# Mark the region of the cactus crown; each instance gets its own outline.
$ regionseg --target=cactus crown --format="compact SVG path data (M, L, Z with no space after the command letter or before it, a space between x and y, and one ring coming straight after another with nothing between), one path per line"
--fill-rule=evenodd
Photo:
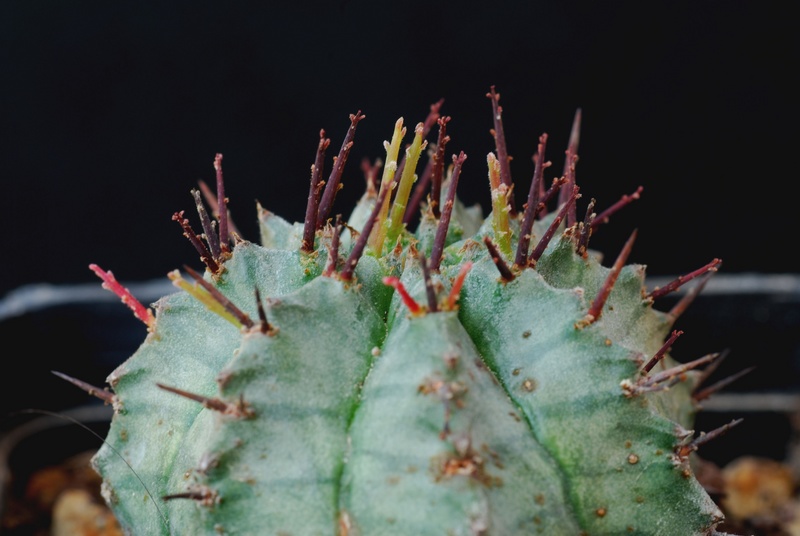
M455 193L467 157L463 152L446 159L448 117L440 115L441 100L409 134L402 118L395 123L384 161L363 164L367 190L347 219L331 211L362 112L350 115L350 126L327 179L322 174L330 141L322 130L312 171L304 223L292 224L259 205L260 245L241 238L227 210L221 154L215 155L216 194L204 184L192 192L202 230L198 232L182 211L173 216L199 254L204 274L187 266L168 275L180 290L145 308L109 272L90 266L147 326L147 337L135 354L108 375L109 391L63 376L115 405L108 439L93 460L104 481L104 497L130 534L493 534L627 534L668 535L713 534L723 516L693 474L693 453L703 443L739 422L699 436L691 431L702 382L721 355L713 354L681 364L669 352L681 332L673 329L676 319L720 265L719 258L659 289L646 291L644 266L625 264L637 236L635 231L609 268L589 246L591 235L617 210L639 197L641 188L598 215L593 199L579 218L576 167L581 115L576 113L562 175L547 182L546 133L539 137L533 178L524 205L516 205L497 91L490 89L495 149L486 156L492 213L462 205ZM653 307L659 297L694 279L695 287L670 312ZM427 141L435 126L439 137Z

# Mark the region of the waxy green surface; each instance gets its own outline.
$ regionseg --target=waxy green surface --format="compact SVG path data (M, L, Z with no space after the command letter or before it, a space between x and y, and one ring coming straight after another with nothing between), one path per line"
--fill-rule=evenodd
M303 228L259 207L261 246L239 239L219 274L206 273L204 279L256 323L252 328L233 324L184 291L167 296L155 305L156 319L140 349L108 377L117 407L107 441L93 460L104 481L104 495L126 532L137 535L529 535L711 535L722 514L692 474L689 459L676 451L691 429L695 408L690 395L698 380L693 371L669 389L632 395L622 385L642 379L641 365L661 349L675 319L655 310L644 289L644 266L630 265L620 271L598 318L586 321L587 312L611 273L593 254L578 255L575 250L576 229L560 227L540 258L527 267L512 266L521 227L521 214L511 215L508 223L456 201L441 263L430 278L436 304L426 297L421 256L430 257L438 221L425 212L415 235L395 225L407 200L384 210L380 229L387 237L381 248L368 247L358 261L352 279L342 278L342 266L371 216L376 196L364 195L342 231L335 256L330 226L317 233L314 251L300 251ZM501 256L514 275L503 280L482 239L496 239L501 232ZM161 383L226 406L226 412L158 387ZM554 220L553 213L533 225L532 249ZM413 298L403 300L385 277L396 277ZM667 354L653 374L679 363ZM460 293L450 296L453 287L469 265ZM417 136L411 148L416 159L423 146ZM459 297L455 308L447 305L451 296ZM332 256L337 269L326 270ZM410 182L397 189L409 193Z

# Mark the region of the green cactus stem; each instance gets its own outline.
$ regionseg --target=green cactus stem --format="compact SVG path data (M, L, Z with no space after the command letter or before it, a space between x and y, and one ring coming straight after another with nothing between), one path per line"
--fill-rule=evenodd
M224 191L221 153L215 156L216 195L203 182L192 193L201 231L180 210L172 216L199 256L203 271L186 266L169 274L177 290L145 308L110 272L90 267L147 327L140 349L108 375L108 388L94 387L60 372L56 374L115 406L108 437L92 461L103 480L103 494L126 532L133 535L549 535L714 535L724 516L695 476L696 450L740 422L696 435L693 422L700 402L741 375L708 387L702 385L724 353L677 361L671 351L682 332L675 323L720 264L719 258L661 288L647 291L644 266L626 263L639 234L635 230L608 268L588 243L617 210L640 198L641 187L599 214L575 182L581 110L575 114L562 175L548 179L552 164L544 158L549 135L539 135L533 178L525 201L518 211L497 91L490 89L495 147L487 158L492 213L461 204L455 189L469 177L488 173L470 168L462 151L446 161L445 144L452 144L438 102L415 128L402 160L398 160L406 133L402 117L396 121L382 161L361 163L368 188L348 218L331 214L362 112L350 115L350 124L327 180L322 179L330 140L321 129L302 223L291 223L258 205L261 244L245 240L232 224ZM654 307L661 297L691 282L692 290L669 312ZM438 136L427 151L428 133L437 124Z

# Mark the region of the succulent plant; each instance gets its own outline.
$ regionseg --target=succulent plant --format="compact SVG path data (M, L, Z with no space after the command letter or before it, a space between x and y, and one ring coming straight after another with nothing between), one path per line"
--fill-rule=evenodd
M575 179L581 112L575 115L562 175L547 181L546 133L539 137L533 178L524 205L516 205L497 92L490 88L495 149L486 156L492 211L465 206L455 194L466 156L463 152L446 159L448 121L435 103L407 143L403 118L396 121L384 159L362 165L368 188L346 219L331 210L362 112L351 115L349 128L326 181L322 174L330 141L321 130L303 223L291 223L259 205L260 245L244 239L232 223L224 190L221 153L215 156L216 194L204 182L193 194L201 231L181 211L173 215L205 265L202 273L187 266L168 275L180 290L145 308L111 273L91 264L105 286L119 295L148 328L140 349L108 376L109 390L57 373L115 406L108 436L92 462L104 480L103 495L128 534L318 535L524 534L569 535L714 535L724 516L694 474L696 448L739 422L699 435L692 430L698 401L717 388L700 388L721 356L717 353L680 363L670 355L676 320L721 263L719 258L663 287L647 291L644 265L626 264L636 231L609 268L589 245L590 236L618 210L640 196L640 188L600 214L590 199L582 219L576 216L581 193ZM690 280L694 285L671 310L662 313L653 303ZM428 135L436 126L439 135L429 148Z

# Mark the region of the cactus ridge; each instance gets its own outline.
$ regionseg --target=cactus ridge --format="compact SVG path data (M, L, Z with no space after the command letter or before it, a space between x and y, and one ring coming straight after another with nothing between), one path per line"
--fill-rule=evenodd
M484 218L480 207L465 207L454 193L467 155L453 155L450 167L442 163L448 118L440 115L441 100L413 130L413 139L402 158L399 149L407 129L397 120L379 182L376 166L364 165L368 188L347 220L330 213L361 113L350 115L350 128L327 181L322 180L324 156L330 141L321 130L304 223L291 223L259 205L260 245L241 238L228 213L222 178L222 154L215 157L217 196L204 185L193 193L203 231L198 234L181 211L173 216L200 256L206 271L169 274L179 291L162 298L149 309L138 303L108 272L92 268L147 325L147 337L136 352L107 377L112 391L93 388L116 407L107 440L92 461L103 480L104 496L127 533L141 535L233 534L372 535L395 534L710 535L722 521L722 514L694 475L696 393L704 377L700 367L719 359L716 354L682 364L670 355L679 311L661 312L654 308L655 293L646 292L644 265L626 265L636 232L610 268L587 246L592 233L615 211L640 196L641 188L597 217L591 200L582 221L575 212L582 195L575 181L580 111L576 113L563 175L544 184L546 135L540 136L534 178L525 204L516 207L497 91L490 89L496 150L486 158L493 210ZM439 125L439 136L421 180L414 175L433 125ZM667 289L698 279L700 286L721 264L718 258ZM409 230L413 212L421 214L415 231ZM423 202L422 186L436 193Z

